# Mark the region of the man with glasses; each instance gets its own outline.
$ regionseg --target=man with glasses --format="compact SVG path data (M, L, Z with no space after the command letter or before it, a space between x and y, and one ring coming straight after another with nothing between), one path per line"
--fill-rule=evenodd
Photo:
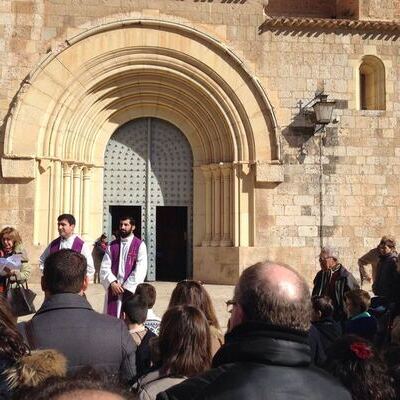
M225 343L213 357L212 369L158 394L157 400L174 400L195 398L199 400L227 399L232 400L256 399L293 400L299 399L350 400L351 396L343 386L332 377L312 365L308 336L308 331L310 324L310 295L307 283L294 269L281 264L270 262L262 262L254 265L244 270L235 288L233 300L226 302L231 314L228 332L225 336Z
M327 246L321 249L319 260L321 266L321 270L316 275L313 281L314 285L312 293L313 296L328 296L332 301L334 308L334 312L333 316L336 321L343 321L347 318L344 309L344 295L347 291L360 288L354 276L338 261L338 253L334 248Z

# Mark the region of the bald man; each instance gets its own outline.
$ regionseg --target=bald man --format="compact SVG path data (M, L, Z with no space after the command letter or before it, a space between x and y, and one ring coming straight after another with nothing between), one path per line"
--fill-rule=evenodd
M351 400L351 396L342 385L321 370L311 366L311 359L308 341L308 331L310 323L310 298L309 289L304 279L291 267L278 263L264 262L253 265L244 271L235 287L233 299L226 303L231 307L230 329L225 338L225 343L214 356L212 369L198 377L192 378L159 394L156 400L189 399L195 393L197 399L225 399L234 400L238 399L288 400L304 399L311 400Z

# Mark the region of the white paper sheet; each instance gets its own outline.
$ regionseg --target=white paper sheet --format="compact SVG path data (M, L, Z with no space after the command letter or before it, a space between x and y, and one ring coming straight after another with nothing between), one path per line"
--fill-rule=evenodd
M0 258L0 276L2 276L6 275L4 268L6 267L12 270L20 270L22 266L22 256L19 254L15 254L11 256L6 258Z

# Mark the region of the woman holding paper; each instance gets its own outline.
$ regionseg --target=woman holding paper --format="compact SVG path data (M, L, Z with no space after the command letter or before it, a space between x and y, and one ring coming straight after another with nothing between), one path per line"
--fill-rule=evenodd
M23 247L21 238L17 230L11 227L5 227L0 233L0 294L4 296L6 293L7 280L13 281L24 282L29 278L31 272L31 268L28 262L28 258L26 252Z

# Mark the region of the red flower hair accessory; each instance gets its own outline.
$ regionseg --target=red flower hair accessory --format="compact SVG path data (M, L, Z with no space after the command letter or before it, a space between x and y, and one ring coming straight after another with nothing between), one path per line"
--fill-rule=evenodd
M361 342L355 342L351 344L350 348L353 353L360 359L365 360L371 358L373 354L373 352L371 348L368 344Z

